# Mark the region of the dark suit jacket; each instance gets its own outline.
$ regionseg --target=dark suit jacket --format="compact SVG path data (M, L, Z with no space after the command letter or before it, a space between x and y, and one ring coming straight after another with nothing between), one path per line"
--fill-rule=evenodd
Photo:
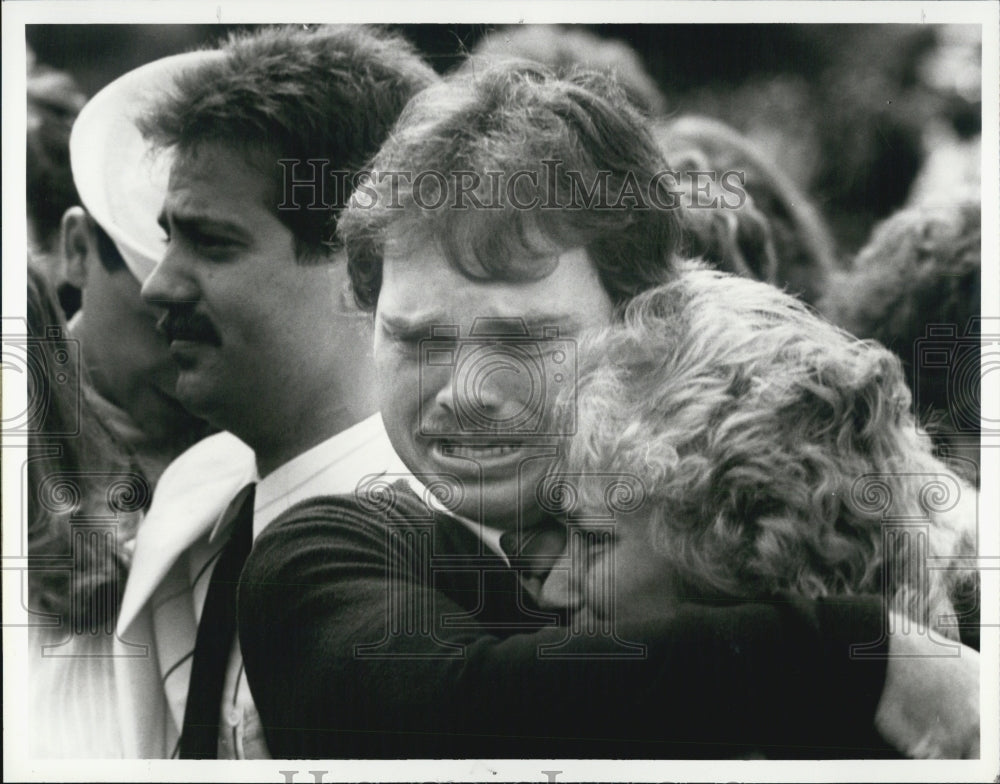
M374 511L349 498L316 498L291 509L259 536L243 573L239 595L240 642L248 679L273 756L285 758L696 758L741 756L755 750L769 757L874 757L888 754L871 727L886 668L883 660L849 660L848 645L880 639L884 617L880 600L806 601L790 597L739 605L689 604L644 621L618 625L614 634L570 628L558 615L540 612L520 590L517 575L462 524L427 509L410 491L401 489L390 509Z

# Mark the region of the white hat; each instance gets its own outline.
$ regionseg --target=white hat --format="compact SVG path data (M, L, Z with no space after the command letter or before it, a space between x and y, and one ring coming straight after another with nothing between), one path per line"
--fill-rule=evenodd
M166 194L170 167L173 157L171 150L153 151L138 129L136 122L150 104L172 88L177 75L186 69L222 55L217 49L170 56L147 64L125 74L106 86L83 107L73 126L69 142L70 160L74 182L84 207L114 242L132 273L141 283L149 276L165 252L166 236L156 221Z

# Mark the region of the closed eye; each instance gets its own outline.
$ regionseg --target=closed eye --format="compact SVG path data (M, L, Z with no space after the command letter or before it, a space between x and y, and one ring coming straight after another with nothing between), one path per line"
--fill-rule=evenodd
M209 255L217 257L223 254L248 246L251 241L250 236L237 225L231 222L173 213L168 217L165 212L158 217L158 222L166 234L168 241L174 242L181 239Z
M379 319L380 328L382 333L387 339L398 343L415 345L421 340L431 337L432 333L430 327L422 327L416 324L400 322L383 317Z
M202 247L211 248L218 248L227 247L240 244L230 238L197 232L192 232L189 238L192 242Z

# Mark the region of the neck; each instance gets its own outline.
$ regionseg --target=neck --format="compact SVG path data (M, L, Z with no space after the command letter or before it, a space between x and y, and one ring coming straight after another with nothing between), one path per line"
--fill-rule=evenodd
M326 315L319 323L325 325L325 334L316 333L317 324L310 325L314 333L304 337L299 348L301 354L287 362L287 375L262 386L250 410L238 412L241 421L225 423L229 429L254 449L261 478L311 448L378 412L374 367L369 340L361 331L357 317Z
M315 446L371 416L378 410L375 406L338 406L328 406L319 412L314 407L294 419L288 418L271 432L261 432L249 437L236 433L253 448L256 458L258 474L263 477Z

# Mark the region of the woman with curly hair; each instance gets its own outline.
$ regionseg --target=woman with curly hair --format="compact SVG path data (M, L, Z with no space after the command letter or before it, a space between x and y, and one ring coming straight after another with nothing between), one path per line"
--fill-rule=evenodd
M576 405L577 429L565 459L571 475L620 474L639 481L644 498L592 552L582 588L593 611L643 612L676 598L704 600L749 600L787 592L812 597L887 592L891 608L954 639L969 620L956 617L956 607L975 593L976 573L956 567L975 550L977 494L932 454L930 440L919 433L910 410L910 394L896 356L875 342L857 340L816 316L806 305L771 286L690 264L675 281L636 297L627 307L624 320L581 343ZM582 508L603 504L584 480L575 482Z

